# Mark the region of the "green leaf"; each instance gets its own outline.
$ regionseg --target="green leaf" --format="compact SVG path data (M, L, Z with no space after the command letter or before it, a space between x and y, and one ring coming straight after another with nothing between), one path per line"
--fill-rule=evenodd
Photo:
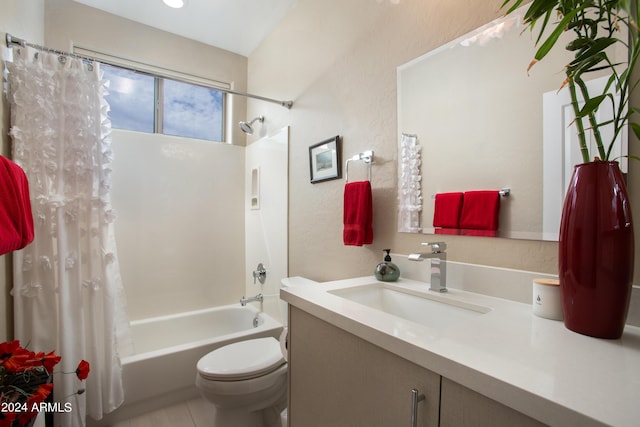
M614 38L604 37L589 42L589 47L584 51L578 54L574 60L569 64L572 65L578 63L603 51L610 46L616 43L618 41ZM577 39L580 40L587 40L585 39Z
M600 96L593 97L587 101L580 111L579 114L580 117L584 117L598 109L600 105L607 97L607 95L598 95Z
M507 10L506 15L510 14L511 13L518 8L522 4L523 0L516 0L514 4ZM501 9L505 9L503 8L513 0L505 0L501 7Z
M629 125L631 128L636 137L636 138L640 139L640 124L636 123L630 123Z
M625 157L632 159L640 161L640 157L633 155L628 155Z
M553 31L544 42L538 50L535 55L535 59L540 60L544 58L549 52L553 47L558 40L560 36L564 31L568 24L579 12L583 10L585 6L582 6L579 8L571 10L568 14L564 16L562 20L558 23L556 27Z
M558 4L558 0L534 0L529 7L526 12L524 18L524 22L534 22L543 15L547 15L552 13Z
M567 66L566 73L568 77L575 79L579 79L582 75L584 73L591 71L595 71L596 65L603 61L607 61L607 57L605 53L600 52L590 57L584 58L584 60L579 63Z
M571 41L570 41L565 48L566 50L571 51L581 50L589 45L589 40L587 39L575 39Z

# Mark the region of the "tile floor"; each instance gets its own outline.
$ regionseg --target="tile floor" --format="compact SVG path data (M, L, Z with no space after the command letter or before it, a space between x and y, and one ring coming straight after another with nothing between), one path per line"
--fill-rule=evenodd
M179 403L124 421L116 423L111 427L174 427L178 426L183 427L232 427L230 426L213 426L213 420L215 413L215 407L208 402L201 398L196 398L191 400ZM265 427L280 427L280 413L274 408L270 413L265 414Z
M173 427L177 426L184 427L213 427L213 419L215 412L215 408L205 400L200 398L179 403L124 421L119 422L113 425L113 427Z

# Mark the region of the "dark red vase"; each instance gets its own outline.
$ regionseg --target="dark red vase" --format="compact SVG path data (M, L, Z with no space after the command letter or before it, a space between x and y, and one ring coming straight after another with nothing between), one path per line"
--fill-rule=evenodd
M625 184L617 162L597 161L575 166L564 203L560 227L559 244L559 273L565 327L582 334L600 338L616 339L622 335L628 311L632 286L634 263L634 237L631 211Z

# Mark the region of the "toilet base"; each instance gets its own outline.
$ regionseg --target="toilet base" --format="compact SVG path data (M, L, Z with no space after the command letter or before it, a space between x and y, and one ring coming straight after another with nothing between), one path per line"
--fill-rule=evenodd
M237 427L264 427L263 416L263 410L253 411L249 411L232 408L216 408L216 412L213 425L216 427L232 426Z
M218 387L233 384L215 383L203 380L198 374L196 378L196 384L202 397L215 407L214 427L271 427L281 425L273 421L279 421L280 412L287 406L287 366L283 365L278 371L276 382L269 388L251 393L233 394L228 395L220 394L214 394L212 388L220 391ZM243 381L244 388L247 381Z

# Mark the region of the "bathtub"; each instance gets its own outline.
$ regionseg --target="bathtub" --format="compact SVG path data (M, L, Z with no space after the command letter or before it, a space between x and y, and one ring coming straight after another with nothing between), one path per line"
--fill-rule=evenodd
M97 426L108 425L180 401L199 396L194 384L196 373L196 363L205 354L227 344L248 339L271 336L278 339L283 325L265 313L260 313L253 307L236 304L132 321L131 330L135 354L121 358L125 401L121 407L106 416L99 422L92 422L88 425ZM258 327L252 324L258 315Z

